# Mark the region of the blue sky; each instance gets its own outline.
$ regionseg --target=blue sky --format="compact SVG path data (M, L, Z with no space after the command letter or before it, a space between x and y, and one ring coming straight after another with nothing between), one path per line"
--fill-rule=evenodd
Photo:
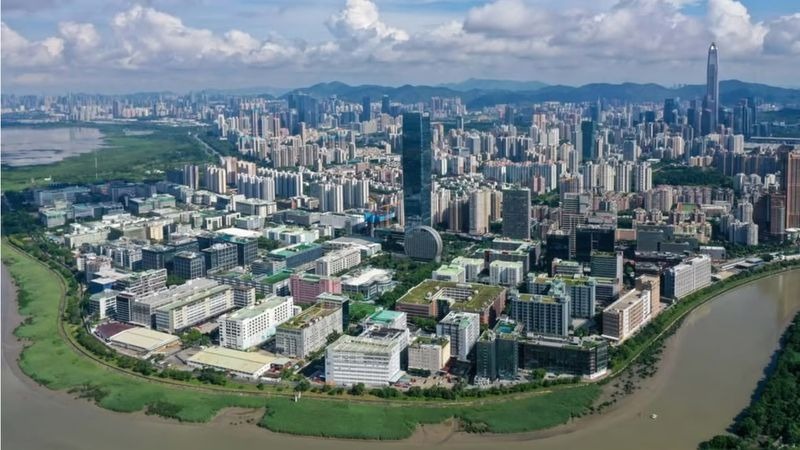
M350 83L432 84L474 77L531 80L568 84L633 81L669 84L702 82L705 51L711 39L719 42L722 76L800 88L800 0L466 0L281 0L267 1L155 0L139 2L124 0L6 0L2 2L3 35L2 62L4 91L55 92L70 90L116 92L145 89L185 89L263 86L295 87L321 81L339 80Z

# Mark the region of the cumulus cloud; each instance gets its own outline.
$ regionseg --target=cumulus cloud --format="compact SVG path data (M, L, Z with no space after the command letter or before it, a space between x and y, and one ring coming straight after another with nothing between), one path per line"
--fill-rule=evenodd
M64 40L57 37L52 37L44 39L40 41L30 41L12 29L3 22L1 25L0 38L2 45L0 48L3 64L15 67L33 67L50 66L60 61L64 50Z
M764 51L770 54L787 55L800 55L800 12L795 14L783 17L776 20L770 24L769 29L764 38Z
M112 16L107 24L61 22L52 37L32 41L2 23L2 67L11 71L9 79L30 85L54 81L44 74L69 73L76 78L88 71L99 73L115 70L120 73L159 72L167 74L202 69L204 74L266 69L289 74L302 72L321 73L321 68L336 73L374 73L378 70L391 71L401 77L410 74L410 67L442 67L455 74L467 69L480 76L483 70L497 74L500 69L537 68L563 74L578 67L591 68L593 74L614 71L616 78L628 76L620 67L636 67L644 74L654 71L645 67L660 64L662 68L684 67L704 60L707 44L716 39L723 60L749 62L771 55L800 55L800 12L768 22L755 22L739 0L707 0L705 15L689 14L684 9L699 0L614 0L595 4L595 9L575 7L576 2L568 2L569 7L554 7L551 3L528 0L492 0L470 9L461 17L413 34L384 18L373 0L349 0L324 22L331 38L311 43L300 40L288 40L272 34L262 38L238 29L221 32L189 25L180 18L149 6L135 5Z
M753 23L746 7L740 2L736 0L709 0L708 7L708 13L709 27L715 38L725 48L729 55L751 54L762 49L765 36L769 29L762 23Z

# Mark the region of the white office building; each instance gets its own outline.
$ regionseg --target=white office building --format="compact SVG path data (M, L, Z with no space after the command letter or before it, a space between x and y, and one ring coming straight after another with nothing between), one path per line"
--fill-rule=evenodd
M690 259L667 270L664 275L664 296L678 299L683 298L694 292L711 284L711 258L707 255L701 255Z
M437 325L437 329L436 334L440 336L448 336L450 339L451 356L455 356L462 361L468 361L468 356L478 339L480 332L480 317L478 314L455 311L450 311Z
M361 336L354 336L344 335L326 348L325 369L326 383L343 386L352 385L362 383L368 386L384 386L396 381L401 377L400 355L407 344L407 331L383 328L369 330Z
M235 307L231 286L220 284L214 281L206 279L198 279L190 281L203 280L202 286L196 286L192 289L182 292L178 295L171 295L171 301L154 310L155 328L160 331L172 333L203 322L227 312Z
M516 286L524 281L523 268L523 263L518 261L507 261L497 260L490 263L490 284L515 287Z
M324 256L316 261L316 274L322 276L331 276L339 273L356 266L361 263L361 253L359 249L354 247L350 247L328 253Z
M276 327L292 317L293 311L293 301L292 297L271 296L263 300L259 304L241 309L229 314L224 315L219 318L219 337L221 346L241 350L245 350L260 345L276 334Z

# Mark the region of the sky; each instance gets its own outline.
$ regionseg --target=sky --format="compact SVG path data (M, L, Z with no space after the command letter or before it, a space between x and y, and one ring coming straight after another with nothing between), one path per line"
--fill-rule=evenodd
M711 41L718 42L721 79L734 79L800 88L800 0L240 0L3 0L0 43L3 92L52 94L69 92L116 93L171 90L177 92L209 88L234 89L265 86L291 88L329 81L388 85L452 83L469 78L536 80L551 84L578 85L595 82L656 82L667 86L704 83L706 52Z

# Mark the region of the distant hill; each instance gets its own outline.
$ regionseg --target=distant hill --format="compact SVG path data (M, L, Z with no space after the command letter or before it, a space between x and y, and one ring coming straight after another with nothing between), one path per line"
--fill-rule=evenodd
M533 91L549 86L545 83L536 81L517 81L513 80L481 79L471 78L464 81L456 83L444 83L437 86L459 91L483 90L518 91Z
M469 108L478 108L500 104L520 104L547 101L576 102L594 101L599 99L624 102L663 102L664 98L701 99L705 93L705 85L688 85L677 88L668 88L657 84L623 83L619 84L595 83L577 87L560 85L542 86L536 89L522 90L473 88L468 90L453 89L452 85L428 86L417 86L407 85L396 87L373 85L361 85L353 86L338 82L328 82L293 90L286 94L303 92L318 98L326 98L333 95L349 101L359 102L367 95L374 101L379 101L382 95L389 95L393 102L412 103L429 101L431 97L461 97ZM734 80L726 80L719 83L723 105L732 106L744 97L755 97L764 102L773 102L788 105L800 105L800 89L791 89ZM470 80L455 84L465 88L469 86ZM475 80L474 85L479 85L484 81L490 82L494 80ZM499 80L501 84L507 81Z

